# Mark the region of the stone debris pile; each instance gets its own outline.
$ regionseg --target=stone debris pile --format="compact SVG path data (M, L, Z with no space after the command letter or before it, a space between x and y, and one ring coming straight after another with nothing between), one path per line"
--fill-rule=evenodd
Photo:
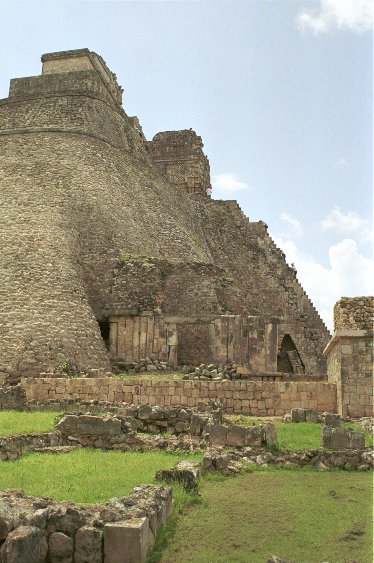
M237 379L245 379L249 377L249 369L238 367L236 363L218 364L201 364L190 371L183 376L183 379L188 380L210 380L217 381ZM185 370L189 370L192 368L185 368Z
M116 413L107 415L75 413L65 415L56 426L56 430L65 435L78 436L92 436L103 444L98 447L103 447L120 442L123 435L134 436L139 432L152 434L169 433L177 434L189 433L194 436L204 436L208 431L208 427L222 422L222 408L216 401L209 404L201 403L197 409L177 407L164 407L145 405L125 405L117 408ZM103 439L99 440L101 435Z
M167 361L159 360L156 355L151 355L150 357L144 358L137 361L116 361L112 363L112 372L115 374L122 373L126 373L130 375L134 375L137 373L150 372L161 371L165 371L171 369Z

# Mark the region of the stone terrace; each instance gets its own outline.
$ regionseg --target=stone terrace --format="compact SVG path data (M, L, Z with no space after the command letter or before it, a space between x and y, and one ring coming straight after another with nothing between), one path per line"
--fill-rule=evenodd
M311 382L282 382L224 381L220 382L210 381L154 381L117 379L113 378L24 378L21 383L28 401L84 400L133 403L166 406L181 406L196 407L201 402L207 402L211 399L220 399L226 412L259 416L282 416L294 408L302 407L315 409L319 412L329 411L336 412L336 387L335 383Z

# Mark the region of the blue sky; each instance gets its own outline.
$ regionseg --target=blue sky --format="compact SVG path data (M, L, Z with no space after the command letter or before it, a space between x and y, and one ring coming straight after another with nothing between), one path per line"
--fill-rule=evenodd
M124 108L129 115L137 115L148 139L161 130L193 128L202 136L210 162L214 188L213 197L237 200L250 220L264 220L277 243L285 250L289 261L295 263L299 279L330 328L332 305L343 295L373 294L374 267L371 253L372 185L372 8L370 0L298 0L116 1L34 1L0 0L0 97L7 97L10 78L40 74L40 55L45 52L87 47L102 55L124 89Z

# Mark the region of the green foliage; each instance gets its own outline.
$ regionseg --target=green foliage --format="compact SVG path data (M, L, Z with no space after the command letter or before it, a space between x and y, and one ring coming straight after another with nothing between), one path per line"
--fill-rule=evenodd
M275 468L248 468L247 472L231 478L205 479L201 490L202 500L193 506L185 506L183 518L177 520L161 555L149 560L153 563L157 561L179 563L264 563L272 553L287 561L315 563L322 561L372 561L372 514L371 503L372 477L369 473L345 472L340 471L322 472L296 469L292 471Z
M232 285L233 281L234 281L233 278L226 276L218 276L217 279L217 283L220 287L225 288L226 288Z
M62 413L58 411L45 411L23 412L8 410L0 411L0 436L4 436L25 433L35 433L52 431L57 417Z
M24 456L15 461L0 462L0 489L11 488L20 488L29 494L40 496L47 495L56 500L71 500L78 503L97 502L103 502L114 496L123 496L131 493L133 487L140 484L155 482L154 477L156 471L174 466L178 461L188 458L194 460L200 460L203 454L190 454L186 452L173 452L169 453L156 451L134 452L105 451L84 448L74 450L68 453L60 454L32 453Z
M64 374L67 374L71 371L72 367L70 363L66 361L67 362L63 362L58 368L58 371Z
M115 265L115 269L120 269L130 262L141 265L147 268L153 268L155 265L155 258L148 256L139 256L128 254L120 254Z

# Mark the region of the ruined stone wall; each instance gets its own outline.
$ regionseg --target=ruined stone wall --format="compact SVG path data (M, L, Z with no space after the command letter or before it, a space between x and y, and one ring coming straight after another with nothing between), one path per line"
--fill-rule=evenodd
M334 311L334 318L335 330L334 335L324 351L324 355L327 359L327 367L328 381L335 383L337 387L338 413L344 416L356 417L363 416L373 416L373 367L374 363L373 346L373 297L344 298L335 304Z
M203 145L201 137L197 136L195 132L191 130L184 130L182 131L169 131L157 133L149 144L150 155L157 166L169 182L188 193L207 197L210 193L211 189L210 180L210 171L209 162L206 156L203 152Z
M108 296L107 307L108 315L123 315L149 313L184 316L218 314L221 310L217 298L214 286L215 279L219 270L212 264L183 261L175 262L159 259L152 256L140 256L124 254L119 256L114 268L113 282L110 296Z
M322 356L323 349L328 341L329 333L310 300L297 280L294 270L287 265L284 254L274 243L268 233L266 225L262 222L249 222L235 201L207 200L205 203L194 201L196 212L200 217L215 265L223 269L225 274L216 278L216 289L218 300L222 308L231 313L257 315L270 318L276 317L281 320L278 329L278 340L280 345L285 334L290 334L300 354L307 373L325 373L326 366Z
M108 302L112 283L113 267L124 253L172 258L181 261L211 261L210 253L187 196L168 184L148 160L146 146L133 121L106 99L92 71L80 71L46 75L13 83L10 98L0 101L0 177L2 216L0 227L2 250L0 261L0 300L3 313L0 346L0 369L10 372L35 374L53 369L66 361L74 364L81 370L92 368L109 369L109 358L95 320L107 315Z
M21 385L25 390L27 400L86 400L113 401L164 406L182 406L195 407L201 402L207 402L212 399L221 399L226 412L249 414L255 416L282 416L294 408L312 408L321 413L325 411L336 412L336 385L332 383L310 382L279 382L227 381L222 382L190 381L150 381L141 380L133 381L118 379L90 379L74 378L70 379L24 378Z
M107 563L119 561L119 553L122 561L134 561L143 563L154 545L157 534L172 513L172 492L170 488L152 485L139 485L126 497L109 499L105 504L75 504L71 502L55 502L47 497L31 497L19 490L11 489L0 492L0 510L2 517L0 561L17 563L66 562L71 561L80 562Z
M3 328L0 342L0 370L31 375L51 371L67 361L78 370L109 369L109 358L96 321L107 322L109 318L153 313L179 317L215 316L223 314L260 316L271 323L275 316L285 321L278 326L279 344L285 334L290 334L300 355L306 374L323 373L325 365L320 353L327 341L328 332L262 223L249 223L235 202L212 201L205 195L210 185L208 161L202 150L202 141L192 130L159 133L150 144L146 142L137 118L127 116L121 105L122 90L100 56L85 49L43 55L43 75L12 80L9 98L0 101L0 180L2 215L0 232L3 248L0 259L0 300ZM176 320L185 338L180 349L181 357L198 362L204 361L209 332L203 322L200 328L201 338L197 347L197 328ZM235 348L235 324L232 335L228 334L228 348ZM191 197L197 193L205 197Z
M334 305L334 326L335 330L342 330L346 329L351 330L365 330L372 331L374 327L374 298L370 296L364 296L362 297L343 297Z

